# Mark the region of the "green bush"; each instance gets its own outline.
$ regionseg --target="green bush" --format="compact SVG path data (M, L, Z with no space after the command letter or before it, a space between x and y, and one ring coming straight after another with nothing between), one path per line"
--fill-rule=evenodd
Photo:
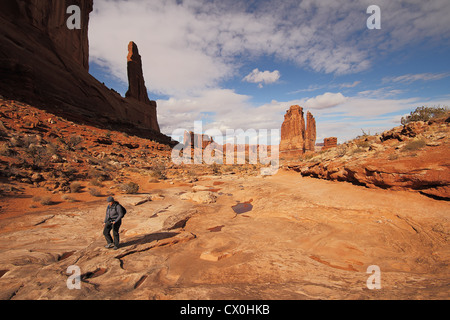
M448 107L431 107L421 106L423 107L418 107L415 111L411 112L409 116L403 117L402 116L401 123L403 125L405 125L411 122L422 121L428 121L432 119L438 118L443 116L450 111Z

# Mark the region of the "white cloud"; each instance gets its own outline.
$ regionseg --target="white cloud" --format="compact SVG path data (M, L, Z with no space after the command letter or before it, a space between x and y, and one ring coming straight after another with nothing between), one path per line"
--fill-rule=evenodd
M266 84L271 84L276 82L280 79L281 75L279 71L278 70L272 71L274 72L266 71L261 71L257 68L256 68L249 74L245 77L244 77L243 81L249 82L252 83L259 83L261 88L263 83Z
M414 0L388 1L379 0L382 8L383 32L369 32L365 26L367 5L356 0L296 1L263 1L253 2L222 0L126 0L95 1L89 29L91 61L99 64L126 83L126 67L125 62L127 43L132 40L136 42L143 58L145 80L150 91L170 95L179 95L219 87L222 80L227 80L238 75L241 64L249 59L267 56L318 72L340 75L359 72L369 69L377 55L387 51L391 52L424 40L444 43L449 40L450 24L435 22L445 21L450 14L449 0L418 1Z
M385 98L396 96L405 92L406 91L398 89L394 89L391 87L386 87L382 88L370 90L367 90L359 92L358 95L359 97L370 98L384 99Z
M430 73L412 74L408 74L400 76L394 77L386 77L382 79L383 83L393 82L396 83L396 82L409 84L410 83L418 81L430 81L439 80L450 76L450 72L446 72L448 73Z
M353 88L360 84L362 82L360 81L355 81L352 83L344 83L339 85L340 88Z
M274 101L256 106L251 103L251 97L239 94L232 90L207 90L194 98L171 99L158 101L161 128L164 133L170 135L177 128L188 130L194 130L194 121L204 119L203 130L218 129L225 135L227 129L253 129L257 130L264 129L270 130L281 128L285 113L291 105L301 105L305 111L309 111L315 116L317 123L318 142L322 141L324 137L337 136L341 142L352 139L361 134L361 129L374 133L383 131L399 125L400 115L406 114L422 105L450 105L449 97L440 100L428 101L418 98L399 99L377 98L370 98L363 96L345 96L341 93L328 93L314 97L285 101Z
M241 68L245 63L267 57L311 71L336 75L356 73L369 69L378 55L395 52L419 42L447 44L450 38L450 23L435 23L446 20L450 14L449 0L434 0L430 1L408 0L392 1L378 0L382 9L382 32L367 31L365 24L367 17L365 11L372 1L346 0L300 1L294 0L251 1L213 0L104 0L95 2L89 28L91 62L95 62L121 81L127 83L126 61L128 41L136 41L143 59L144 76L149 91L170 97L158 101L158 115L163 133L170 134L174 128L192 128L194 120L208 119L207 127L230 128L280 128L284 114L290 105L297 104L311 110L317 118L325 117L333 112L340 116L332 118L333 126L318 121L319 135L352 137L360 133L361 118L373 117L374 121L386 114L412 109L422 104L420 99L388 100L400 92L394 88L380 92L367 90L354 97L347 97L340 93L327 93L302 99L289 101L276 101L256 106L251 103L251 97L223 87L224 80L242 79ZM384 78L385 82L404 83L448 77L449 73L424 74ZM279 71L262 71L258 71L245 76L261 85L275 82L280 79ZM327 87L323 85L310 86L296 92L310 92ZM357 87L360 81L333 86L340 89Z
M321 109L326 109L335 107L343 103L348 99L345 97L340 93L331 93L327 92L327 93L315 97L310 99L305 102L305 106L309 109L316 109L314 110Z

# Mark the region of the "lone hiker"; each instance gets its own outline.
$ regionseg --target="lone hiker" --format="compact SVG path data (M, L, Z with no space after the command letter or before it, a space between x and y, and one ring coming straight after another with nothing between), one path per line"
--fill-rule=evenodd
M105 248L109 249L113 248L116 251L119 247L119 241L120 243L119 235L119 230L122 223L122 219L124 215L124 212L121 205L117 202L111 196L107 198L108 206L106 212L106 216L103 224L104 228L103 233L107 242ZM112 229L113 231L114 242L110 233Z

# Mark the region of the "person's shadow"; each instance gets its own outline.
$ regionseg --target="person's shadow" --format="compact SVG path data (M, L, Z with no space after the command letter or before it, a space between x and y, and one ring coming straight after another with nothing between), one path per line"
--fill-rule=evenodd
M123 248L135 245L142 244L140 245L150 243L154 241L157 241L169 238L171 238L179 234L178 232L157 232L132 239L129 241L125 242L120 245L120 248Z

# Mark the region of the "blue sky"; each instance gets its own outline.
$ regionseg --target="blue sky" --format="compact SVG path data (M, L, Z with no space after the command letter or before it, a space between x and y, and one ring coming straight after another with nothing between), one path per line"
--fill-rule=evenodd
M450 2L446 0L417 1L343 0L302 1L260 0L256 1L214 0L96 0L90 22L90 71L97 79L124 95L127 89L126 61L128 41L136 41L143 59L144 75L150 98L158 102L158 119L163 133L170 135L177 129L193 130L195 120L204 120L204 130L215 128L225 133L225 129L280 129L286 110L296 103L316 116L319 143L326 137L335 136L342 142L354 138L363 131L375 133L397 126L402 116L422 105L450 105ZM370 15L365 12L370 5L378 5L381 10L381 30L369 30L366 23Z

